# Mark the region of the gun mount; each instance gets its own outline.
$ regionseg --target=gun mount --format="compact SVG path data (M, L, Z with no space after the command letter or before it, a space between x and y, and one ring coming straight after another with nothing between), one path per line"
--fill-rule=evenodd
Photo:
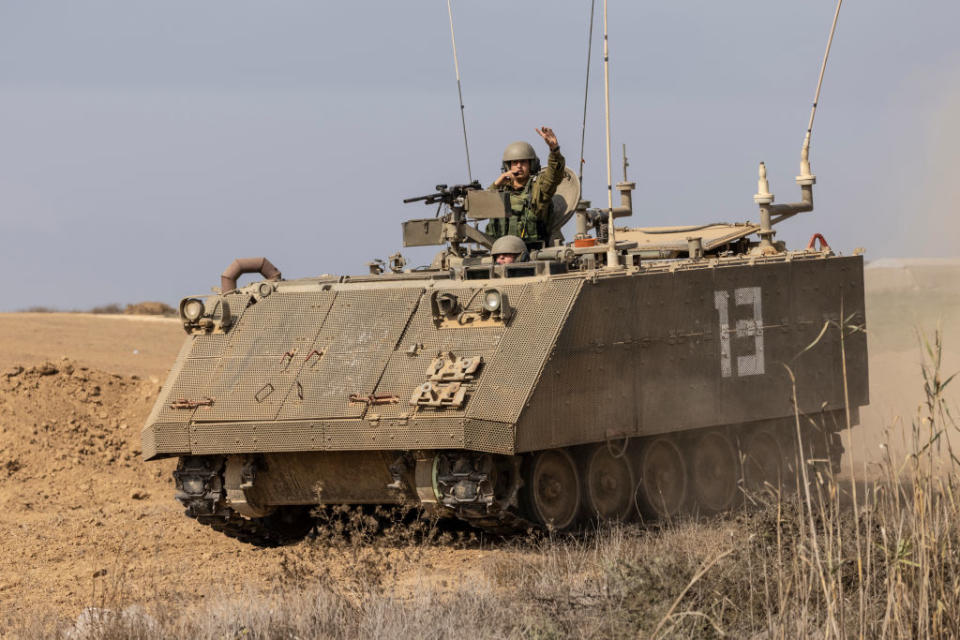
M435 193L403 199L404 203L422 202L427 205L438 205L437 212L433 218L407 220L403 224L403 245L407 247L441 245L449 243L452 254L461 257L468 251L460 246L467 243L474 243L488 250L494 241L469 222L505 217L507 213L506 205L500 194L483 190L478 180L468 184L448 186L444 184L436 185Z

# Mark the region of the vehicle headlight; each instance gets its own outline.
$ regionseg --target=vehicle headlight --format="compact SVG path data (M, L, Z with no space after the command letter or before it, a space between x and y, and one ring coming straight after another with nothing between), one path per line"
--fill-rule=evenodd
M449 293L442 293L437 298L437 302L440 313L448 317L452 316L458 312L460 308L458 300L455 294Z
M202 316L205 309L204 301L194 298L189 298L180 303L181 317L190 322L195 322Z
M502 294L496 289L489 289L484 292L483 304L485 309L490 312L493 313L501 309L502 305Z

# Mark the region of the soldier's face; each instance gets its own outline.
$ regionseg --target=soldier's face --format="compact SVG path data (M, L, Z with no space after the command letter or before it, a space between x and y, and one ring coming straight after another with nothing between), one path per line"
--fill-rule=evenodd
M530 160L515 160L510 162L510 169L515 175L517 181L524 182L530 177Z
M517 254L498 254L496 257L496 264L510 264L515 262L517 258Z

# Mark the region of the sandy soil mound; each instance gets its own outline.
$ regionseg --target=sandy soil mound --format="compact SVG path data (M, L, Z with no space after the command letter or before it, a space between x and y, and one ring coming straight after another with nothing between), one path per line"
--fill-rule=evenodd
M0 372L0 535L5 553L0 554L0 597L4 616L24 611L75 611L123 581L130 597L161 594L172 598L206 589L236 571L237 584L242 583L239 574L258 567L258 556L245 547L242 552L249 555L240 566L234 559L241 546L185 518L172 496L172 461L144 464L139 457L139 431L159 391L158 381L94 370L65 359L29 366L15 365Z
M331 580L362 566L396 584L420 583L420 575L396 574L397 561L418 563L421 552L430 556L422 565L428 570L458 566L484 555L472 550L441 547L426 550L353 548L349 563L339 553L331 558L329 545L306 542L282 549L260 549L232 540L185 517L173 497L172 471L176 460L145 463L140 459L140 430L159 392L159 379L104 372L63 358L34 365L13 365L0 369L0 536L4 553L0 553L0 638L20 620L46 616L71 620L85 607L159 601L190 606L213 594L260 593L285 580L319 575Z
M143 417L143 409L154 397L156 384L142 381L136 376L127 377L98 371L76 365L68 359L64 358L55 363L47 362L27 368L15 366L0 374L0 408L13 438L5 439L0 454L5 468L29 473L30 468L46 469L51 459L77 465L84 463L120 464L128 468L139 452L134 442L128 442L128 431L136 432Z

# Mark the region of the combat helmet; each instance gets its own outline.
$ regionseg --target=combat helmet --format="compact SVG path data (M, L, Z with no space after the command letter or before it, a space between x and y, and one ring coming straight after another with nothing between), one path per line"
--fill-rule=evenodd
M507 171L509 168L509 162L516 160L530 160L530 175L538 174L542 165L532 145L523 141L517 141L508 145L503 153L502 162L502 171Z
M493 257L502 254L514 254L518 256L517 261L525 261L527 258L527 247L524 241L519 237L515 235L505 235L496 240L493 244L490 252Z

